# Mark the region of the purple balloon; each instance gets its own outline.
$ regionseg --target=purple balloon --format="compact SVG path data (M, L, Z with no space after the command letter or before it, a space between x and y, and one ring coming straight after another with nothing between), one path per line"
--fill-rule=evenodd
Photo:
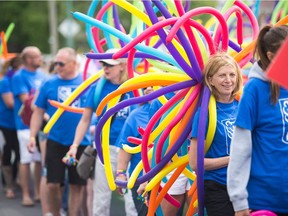
M190 10L190 6L191 2L190 0L186 0L185 2L184 9L186 13L188 10Z
M181 29L178 30L177 35L181 43L187 54L189 60L192 66L196 68L191 68L188 64L188 66L192 71L193 75L192 79L196 79L198 82L202 82L202 76L201 69L193 51L189 42ZM166 8L160 1L156 0L152 0L153 2L158 8L165 17L166 18L172 18L172 16ZM192 31L190 32L192 38L193 36L193 40L197 41L196 40ZM199 50L199 47L196 47L194 48ZM176 55L175 59L178 58ZM166 34L165 36L165 41L166 39ZM174 54L171 51L172 55Z
M87 53L85 54L84 54L87 58L100 60L103 59L112 59L112 55L113 57L114 53ZM152 55L141 52L136 52L135 54L135 58L147 58L159 60L163 60ZM128 57L128 53L127 53L120 57L122 58L126 58Z
M209 101L210 95L210 91L209 89L206 85L204 88L201 105L199 120L198 127L198 133L197 137L198 141L197 146L197 181L198 201L198 211L199 209L198 215L200 216L204 216L204 148L205 132L207 120L208 108Z
M105 113L99 121L96 128L95 139L95 143L99 158L103 164L103 154L101 146L101 132L103 127L106 122L112 115L125 107L133 105L150 101L158 97L167 93L177 91L182 89L185 88L191 87L197 84L197 82L193 80L190 80L178 83L168 86L162 88L158 90L147 95L135 98L124 100L105 112Z
M171 54L177 62L187 74L189 76L193 79L196 79L197 81L197 76L194 71L187 63L182 57L181 55L171 42L167 44L166 43L166 36L167 36L164 30L162 29L158 29L157 32L159 36ZM153 8L150 1L146 0L148 1L143 1L147 14L148 14L151 21L154 24L158 22L158 19L154 12ZM196 64L198 64L197 62Z
M118 14L117 7L114 3L113 8L113 15L115 26L115 28L119 30L120 31L122 31L121 26L121 25ZM125 45L125 43L121 40L119 40L121 47L124 47Z

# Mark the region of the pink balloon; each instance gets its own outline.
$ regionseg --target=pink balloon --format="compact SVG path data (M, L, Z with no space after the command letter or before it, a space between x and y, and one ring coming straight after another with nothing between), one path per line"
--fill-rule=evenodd
M223 16L226 21L227 21L234 12L236 13L237 21L237 40L239 45L241 46L243 42L243 20L242 13L239 7L235 6L233 6L227 10ZM216 31L215 36L215 40L218 45L220 42L221 34L220 36L221 26L219 25Z
M252 216L278 216L276 214L270 211L266 210L261 210L253 212L249 215Z
M168 25L172 25L179 19L175 17L174 17L159 22L149 27L140 34L130 42L114 54L112 58L115 59L120 58L126 53L139 43L140 43L159 29L164 27ZM188 23L192 26L196 28L205 38L207 42L209 49L210 53L214 54L216 52L214 44L212 39L208 31L200 24L193 20L189 20Z
M200 85L196 85L195 89L194 89L189 98L183 106L179 112L174 118L168 125L163 132L158 141L156 151L156 163L158 163L161 161L162 157L162 151L165 141L169 135L171 131L174 127L182 118L192 104L199 94L202 86Z
M181 17L180 17L171 29L171 30L167 36L166 41L167 43L171 42L174 37L181 26L187 22L192 16L196 16L205 13L214 15L219 21L220 24L222 28L222 49L227 52L229 39L228 36L228 28L225 20L220 12L214 8L210 7L202 7L200 8L192 9L192 10L186 13Z

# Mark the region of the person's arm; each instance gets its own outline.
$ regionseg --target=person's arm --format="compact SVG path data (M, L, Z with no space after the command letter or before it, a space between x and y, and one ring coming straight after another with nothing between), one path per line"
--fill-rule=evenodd
M23 104L27 99L28 99L29 95L28 93L23 93L19 95L19 98Z
M35 108L32 115L30 125L30 137L29 141L27 145L29 152L34 152L36 148L36 137L41 127L43 120L45 112L45 110L41 108L37 107L35 107Z
M66 155L69 157L77 158L76 157L77 149L79 145L80 145L90 126L91 120L91 119L93 112L92 108L86 107L84 110L83 114L77 126L74 138L73 143L70 147L70 149L67 153Z
M131 154L129 153L128 153L122 149L121 148L118 154L117 170L116 175L116 179L122 181L127 181L127 177L126 173L128 166L129 163L131 158ZM124 194L121 186L117 186L117 192L121 195L123 195Z
M14 106L14 101L13 94L10 92L6 92L8 93L5 93L1 95L3 101L7 108L13 108Z
M246 216L249 211L248 200L248 193L246 188L249 180L251 166L252 144L251 131L246 129L241 128L236 126L233 135L231 145L230 157L230 162L228 166L227 181L227 188L229 196L234 208L236 215Z
M225 157L213 158L204 158L204 169L209 171L210 170L221 169L219 168L225 167L228 165L229 161L229 156L223 156ZM193 171L197 171L197 138L192 138L190 144L189 160L189 164Z

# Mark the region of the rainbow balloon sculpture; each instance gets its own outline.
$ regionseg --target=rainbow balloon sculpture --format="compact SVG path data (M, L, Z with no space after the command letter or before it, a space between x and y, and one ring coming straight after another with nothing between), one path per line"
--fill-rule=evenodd
M204 179L204 155L213 140L216 124L216 109L215 100L210 94L209 89L203 86L202 82L203 78L202 69L209 56L217 52L227 52L233 56L242 68L251 66L252 53L259 30L257 19L259 4L252 5L253 10L241 1L228 0L220 11L212 7L202 7L190 9L191 1L152 0L138 1L112 0L110 1L93 1L88 11L87 15L79 12L74 12L73 15L76 19L86 23L86 35L92 51L85 55L90 59L127 58L127 68L130 79L121 85L117 90L110 94L101 102L96 111L97 116L101 114L105 106L107 106L106 112L100 120L96 130L95 142L99 157L104 165L110 189L115 190L117 184L131 188L149 180L146 190L151 192L148 215L161 215L160 201L164 198L176 206L181 205L174 199L166 192L182 172L191 180L192 186L189 192L192 199L187 215L204 215ZM111 119L114 113L123 108L132 105L150 101L158 98L163 105L155 114L148 124L142 134L142 139L137 141L139 145L134 148L124 146L125 151L132 153L141 152L142 160L135 169L128 182L118 182L114 180L110 161L109 146L109 134ZM197 178L188 166L188 154L179 158L177 151L189 136L195 111L201 106L199 124L197 157ZM79 95L100 77L103 72L99 71L84 82L57 111L46 126L45 131L47 133L60 116ZM277 13L272 14L271 22L276 25L288 23L287 9L287 1L280 1ZM119 9L124 10L126 17L131 17L131 24L130 31L126 32L122 25L118 13ZM155 92L145 96L140 96L138 89L153 85ZM133 90L135 97L118 103L121 94ZM161 180L173 169L177 169L164 187L160 187ZM193 17L207 13L212 18L205 24ZM104 46L108 48L119 48L119 52L104 54ZM168 100L163 96L168 93L177 91L176 95ZM208 133L205 137L206 120L209 117ZM155 162L155 166L151 167L149 162L152 158ZM97 14L93 14L101 2L101 7ZM250 34L244 34L244 29L248 26ZM143 169L145 174L139 178L138 175ZM161 119L160 124L154 129L155 123ZM162 145L168 139L169 146ZM158 143L153 143L158 136ZM280 7L285 9L279 13ZM68 111L74 111L70 107ZM101 40L100 35L104 36Z

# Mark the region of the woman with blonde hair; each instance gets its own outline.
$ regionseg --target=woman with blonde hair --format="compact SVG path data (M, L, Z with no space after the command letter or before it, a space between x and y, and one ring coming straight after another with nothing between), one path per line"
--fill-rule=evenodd
M242 89L242 77L240 69L236 61L232 57L225 53L218 53L210 57L204 68L205 85L210 89L211 93L216 99L217 115L217 122L215 134L209 150L206 152L204 160L204 204L209 216L233 216L234 212L232 204L229 199L226 187L226 182L227 168L230 156L230 144L237 112L238 108L238 102L235 98L235 95ZM199 109L193 120L189 162L192 169L197 173L197 137L198 131Z

